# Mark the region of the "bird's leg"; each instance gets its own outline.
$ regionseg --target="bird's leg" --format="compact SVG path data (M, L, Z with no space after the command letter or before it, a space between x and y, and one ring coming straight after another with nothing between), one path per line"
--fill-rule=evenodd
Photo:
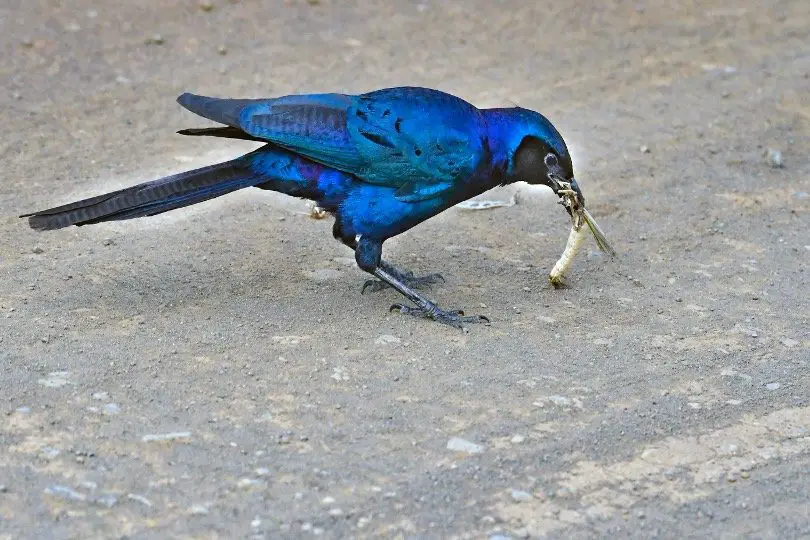
M413 289L420 289L429 288L430 285L445 281L444 277L439 273L435 273L423 276L415 276L412 271L403 271L399 270L388 262L381 260L379 266L390 275L407 286ZM377 292L393 286L382 280L367 280L364 284L360 294L365 293L367 289L371 292Z
M379 265L380 267L405 285L413 289L422 289L427 288L431 285L445 281L444 277L439 273L435 273L423 276L415 276L412 271L398 269L391 264L381 259ZM391 287L390 283L380 280L367 280L364 284L361 290L361 295L368 290L370 292L377 292ZM337 220L333 229L333 234L343 243L352 249L356 251L358 243L354 238L343 235Z
M454 310L446 311L439 308L436 304L422 296L389 271L390 265L383 266L381 259L382 242L361 237L355 250L358 266L365 271L372 274L399 292L415 305L415 307L403 305L398 303L391 306L390 310L414 316L426 318L461 329L464 323L490 323L489 319L484 316L465 316L462 310Z

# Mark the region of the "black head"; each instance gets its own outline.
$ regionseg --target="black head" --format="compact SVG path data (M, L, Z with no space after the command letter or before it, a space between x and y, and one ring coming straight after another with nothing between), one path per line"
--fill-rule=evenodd
M570 189L576 193L580 204L584 204L584 199L574 178L572 161L568 151L560 152L542 139L531 135L523 138L513 156L512 175L516 181L522 181L535 185L547 185L557 194L561 196L565 193L560 191Z

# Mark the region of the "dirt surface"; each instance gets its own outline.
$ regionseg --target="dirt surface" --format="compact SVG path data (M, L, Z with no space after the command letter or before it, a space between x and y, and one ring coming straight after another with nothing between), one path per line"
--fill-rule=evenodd
M810 194L810 1L596 2L213 2L209 11L196 2L6 1L0 9L1 48L0 317L0 538L289 538L297 537L515 538L807 538L810 534L810 308ZM568 290L553 290L545 277L564 246L570 221L548 192L518 186L485 195L500 200L520 189L518 205L482 211L452 209L386 244L386 258L418 273L442 272L448 281L429 292L442 306L487 314L494 323L463 332L386 311L398 297L390 291L359 295L365 276L331 234L331 219L311 219L306 202L252 189L154 218L38 234L15 216L238 155L255 144L179 137L176 129L208 125L173 102L182 91L233 97L262 97L301 92L358 92L402 84L440 87L484 107L518 104L544 112L572 146L577 176L594 215L622 254L618 262L604 260L590 239L574 266ZM768 148L781 152L782 168L765 154Z

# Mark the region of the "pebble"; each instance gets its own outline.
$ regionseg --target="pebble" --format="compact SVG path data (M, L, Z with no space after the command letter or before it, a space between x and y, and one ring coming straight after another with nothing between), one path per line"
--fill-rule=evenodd
M127 496L128 499L138 502L148 507L152 507L153 506L152 502L142 495L130 493Z
M447 442L446 448L453 451L474 454L480 453L484 451L484 447L483 446L461 438L453 437Z
M155 34L147 38L143 41L147 45L161 45L165 42L163 37L159 34Z
M95 400L103 401L108 399L109 398L109 394L105 391L100 391L102 392L96 392L91 395L91 397Z
M115 403L109 403L104 406L102 410L102 414L109 416L117 415L121 413L120 407Z
M511 490L511 496L512 500L516 502L523 502L531 500L534 497L528 492L520 490Z
M21 406L23 407L18 407L15 411L20 414L28 414L32 411L31 407L25 406Z
M223 56L227 54L228 50L226 47L221 45L217 48L217 52L219 55L223 55Z
M779 150L768 148L765 152L766 161L771 167L776 168L781 168L784 166L781 153Z
M118 498L111 494L104 494L94 498L92 501L94 504L102 506L109 509L115 506L118 502Z
M51 447L45 447L41 449L41 456L46 459L50 460L56 458L61 452L59 449Z
M209 12L213 10L215 6L213 2L210 0L200 0L198 4L199 7L202 11Z
M191 432L187 431L183 431L181 432L173 432L161 434L147 434L141 437L142 442L167 442L174 441L182 439L187 439L191 437Z
M6 485L0 484L0 493L6 493L8 492L8 488Z
M87 496L67 486L56 485L45 488L44 493L48 495L70 501L87 501Z
M641 145L639 148L639 151L644 154L650 153L650 149L649 147L645 145Z
M327 505L332 504L336 502L336 500L334 497L328 496L326 497L324 497L321 502L322 504Z
M383 334L375 339L375 344L380 345L396 344L401 343L401 339L396 336L387 334Z
M332 280L338 279L342 276L342 272L334 269L328 268L318 269L310 272L306 272L306 276L310 279L316 282L324 282Z
M592 342L596 345L601 345L608 346L608 347L612 345L612 340L605 338L599 338Z
M256 475L261 476L267 476L271 473L269 468L261 467L262 468L258 468L254 471Z
M262 520L257 517L255 517L251 522L250 524L252 528L258 528L260 527L262 522L260 521Z
M772 382L765 385L767 389L773 391L778 390L781 386L782 385L778 382Z
M38 380L38 383L43 386L51 388L58 388L66 385L70 383L70 372L66 371L54 371L56 372L51 372L44 378Z
M791 338L786 338L782 340L782 344L786 347L790 348L794 347L800 343L796 340Z
M338 508L333 508L328 511L330 516L337 517L342 515L343 513L342 509Z
M241 478L237 483L237 487L244 489L246 489L258 486L262 484L261 480L250 478Z
M204 515L208 515L209 511L207 507L198 504L191 506L188 510L189 515L195 515L199 516Z
M511 438L511 442L514 444L519 444L525 441L526 437L525 436L520 434L516 434Z
M511 540L511 537L508 536L500 533L499 533L494 534L489 536L489 540Z
M44 253L44 249L38 246L37 246L32 249L32 253L35 254L40 254Z

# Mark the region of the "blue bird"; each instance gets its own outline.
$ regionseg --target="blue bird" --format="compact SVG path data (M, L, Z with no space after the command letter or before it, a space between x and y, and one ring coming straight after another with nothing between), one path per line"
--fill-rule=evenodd
M443 310L416 290L442 279L439 273L421 277L399 270L381 258L384 242L458 203L498 186L520 181L548 186L558 194L573 219L585 203L574 177L571 158L563 138L548 119L536 112L518 107L481 109L455 96L432 89L399 86L357 95L331 94L294 95L268 99L222 99L185 93L178 98L179 105L223 126L181 130L183 135L224 137L266 143L261 147L234 160L174 175L66 205L26 215L32 228L46 230L154 215L208 200L250 186L311 200L335 217L334 237L355 251L357 266L379 279L367 281L362 290L394 287L413 305L395 304L390 309L461 328L464 323L490 322L486 316L465 316L462 311ZM605 239L591 226L600 246Z

